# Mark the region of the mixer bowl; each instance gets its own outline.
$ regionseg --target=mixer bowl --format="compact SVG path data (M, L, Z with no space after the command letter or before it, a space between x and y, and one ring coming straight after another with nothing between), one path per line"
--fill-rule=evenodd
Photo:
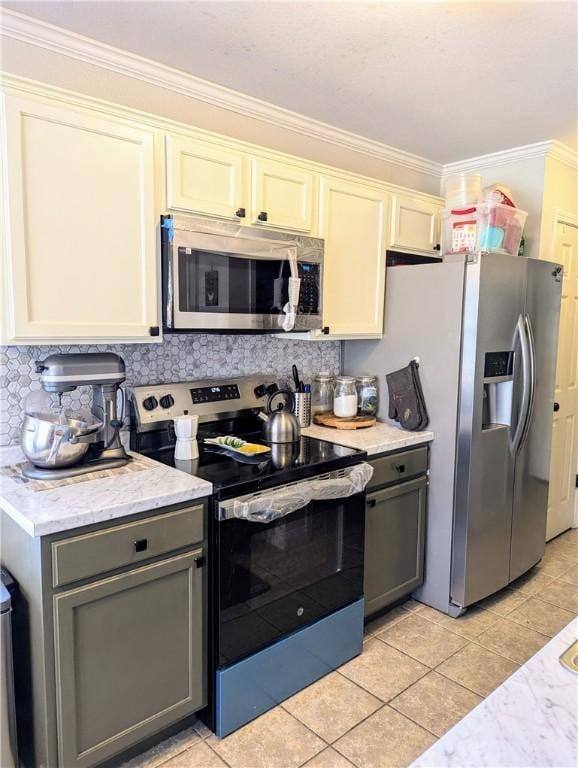
M83 458L89 447L89 442L80 439L97 431L102 427L102 423L90 424L81 420L70 418L61 418L60 414L30 412L25 415L21 435L21 447L28 460L37 467L46 468L62 468L76 464Z

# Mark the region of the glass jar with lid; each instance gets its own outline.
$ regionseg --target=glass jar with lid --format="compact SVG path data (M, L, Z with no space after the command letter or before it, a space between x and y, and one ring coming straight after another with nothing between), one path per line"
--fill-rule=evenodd
M350 418L357 415L357 400L356 381L354 377L348 376L340 376L335 379L333 405L333 411L336 416L342 418Z
M330 372L325 371L317 373L313 378L311 395L312 403L312 413L331 413L333 409L333 394L334 376Z
M375 416L378 408L378 381L376 376L372 375L364 375L356 378L356 383L358 402L358 410L361 416Z

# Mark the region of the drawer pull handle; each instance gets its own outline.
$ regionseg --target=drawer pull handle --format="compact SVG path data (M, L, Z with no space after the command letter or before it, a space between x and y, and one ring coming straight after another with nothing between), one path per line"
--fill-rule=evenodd
M395 467L398 472L403 473L405 472L406 468L405 464L398 464L400 465L396 465Z
M145 539L139 539L135 541L134 542L134 548L135 552L143 552L147 550L148 548L148 539L144 538Z
M367 501L367 505L372 508L376 506L376 499L372 499Z

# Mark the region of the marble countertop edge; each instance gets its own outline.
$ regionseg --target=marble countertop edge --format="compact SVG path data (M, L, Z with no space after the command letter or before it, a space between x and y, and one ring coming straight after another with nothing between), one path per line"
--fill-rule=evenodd
M5 476L0 478L0 508L31 536L36 537L70 530L158 509L212 495L212 484L206 481L155 461L146 459L150 466L139 471L101 477L43 490L32 490L16 480ZM19 446L0 449L0 466L11 466L25 460Z

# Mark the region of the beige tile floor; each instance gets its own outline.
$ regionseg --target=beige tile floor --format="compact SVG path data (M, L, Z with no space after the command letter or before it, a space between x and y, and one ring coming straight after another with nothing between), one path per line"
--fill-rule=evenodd
M200 722L129 762L123 768L353 768L387 768L406 766L464 716L578 614L578 528L548 543L544 560L527 575L456 620L411 599L367 625L363 654L226 738L218 739Z

